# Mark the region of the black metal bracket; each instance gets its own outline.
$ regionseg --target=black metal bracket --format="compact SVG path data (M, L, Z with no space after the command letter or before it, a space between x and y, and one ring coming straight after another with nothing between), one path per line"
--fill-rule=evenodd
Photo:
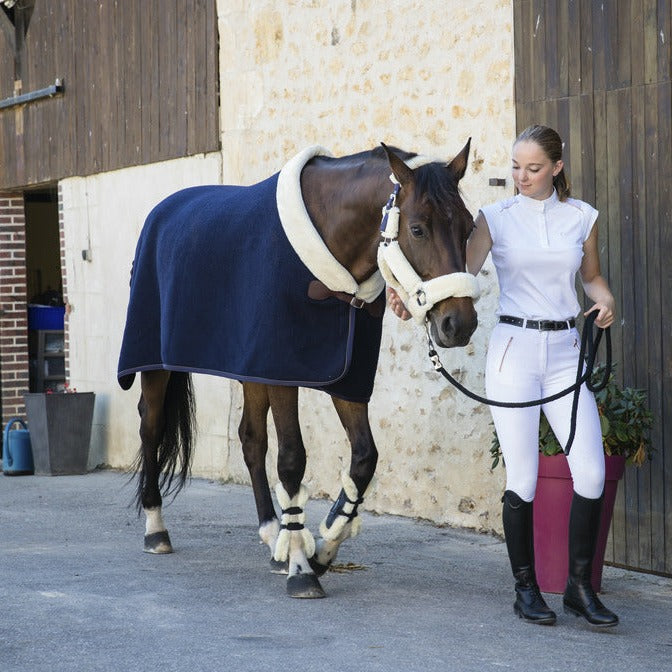
M64 85L61 79L56 79L54 84L45 88L31 92L17 95L1 100L0 101L0 109L4 109L20 105L37 100L53 97L64 92Z

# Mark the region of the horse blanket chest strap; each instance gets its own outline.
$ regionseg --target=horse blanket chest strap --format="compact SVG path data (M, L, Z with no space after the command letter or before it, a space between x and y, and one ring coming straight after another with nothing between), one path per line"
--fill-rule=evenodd
M384 312L385 306L382 293L374 302L367 302L353 294L345 292L330 290L321 280L312 280L308 286L308 298L319 301L333 297L357 309L365 309L372 317L381 318Z

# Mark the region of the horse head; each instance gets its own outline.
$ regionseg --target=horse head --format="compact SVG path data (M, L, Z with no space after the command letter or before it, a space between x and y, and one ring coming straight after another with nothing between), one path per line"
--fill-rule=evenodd
M466 272L466 243L473 226L473 220L460 195L458 185L466 170L471 140L450 163L431 162L412 168L391 149L383 144L394 180L399 184L386 207L387 217L394 221L382 232L383 238L379 252L379 265L388 283L398 291L412 315L420 322L428 319L433 339L441 347L465 346L478 325L474 302L478 295L478 286L475 278Z

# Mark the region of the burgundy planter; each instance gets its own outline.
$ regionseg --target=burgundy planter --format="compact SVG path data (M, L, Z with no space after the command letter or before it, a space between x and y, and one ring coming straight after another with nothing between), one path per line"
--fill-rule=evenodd
M546 456L540 454L537 488L533 507L534 517L534 533L535 567L538 582L542 592L563 593L566 585L568 570L568 533L570 506L573 494L573 487L567 460L564 455ZM606 456L606 480L600 530L594 557L591 581L594 590L600 593L605 550L619 481L623 476L625 465L625 456Z

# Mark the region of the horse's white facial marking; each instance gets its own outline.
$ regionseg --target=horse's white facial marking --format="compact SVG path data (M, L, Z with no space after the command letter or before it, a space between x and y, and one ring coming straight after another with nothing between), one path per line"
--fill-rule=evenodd
M153 507L155 508L144 509L146 517L146 523L145 534L148 535L163 531L167 531L162 518L161 507Z

